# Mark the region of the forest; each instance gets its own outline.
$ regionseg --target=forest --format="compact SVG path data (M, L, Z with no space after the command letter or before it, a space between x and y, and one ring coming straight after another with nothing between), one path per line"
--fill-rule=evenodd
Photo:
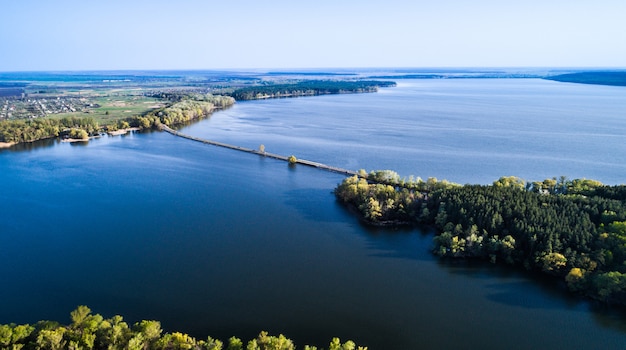
M545 79L554 81L576 83L601 85L620 86L626 86L626 71L598 71L596 72L583 72L564 74L546 77Z
M101 128L98 122L93 117L65 117L60 119L50 118L8 120L0 122L0 142L9 142L14 143L31 142L39 140L67 135L74 129L79 129L84 131L89 135L95 135Z
M273 336L263 331L256 337L246 342L239 338L232 336L225 342L209 336L205 339L198 340L186 334L178 332L168 333L163 333L160 322L152 320L142 320L131 325L124 321L123 317L118 315L105 320L100 314L95 314L86 306L78 306L70 315L71 323L67 326L54 321L40 321L32 325L28 324L20 325L12 324L0 325L0 348L16 350L45 349L55 350L66 349L129 350L172 350L177 349L204 350L292 350L296 349L295 343L283 335ZM366 347L357 346L354 342L349 340L343 343L337 338L333 338L329 344L328 350L367 350ZM316 346L305 345L302 349L307 350L318 350Z
M334 191L338 200L356 209L367 223L382 225L416 224L434 227L437 233L433 239L433 252L441 257L452 258L473 258L514 265L553 276L563 281L571 291L585 295L609 304L626 305L626 186L606 186L597 181L586 179L570 180L563 176L530 183L516 177L503 177L488 185L459 185L431 178L426 181L419 179L401 179L396 172L386 170L345 179Z
M0 121L0 142L18 143L31 142L44 139L67 136L71 138L86 139L90 136L97 135L102 132L111 131L133 127L144 129L157 128L159 124L172 125L180 124L208 116L217 108L223 108L232 105L235 101L232 97L206 94L191 94L172 97L170 105L150 112L145 115L119 119L106 125L101 125L92 117L38 118Z
M294 83L257 85L240 88L233 91L230 95L237 100L249 100L269 98L291 97L298 96L309 96L329 94L354 93L375 92L381 87L388 87L395 86L396 82L386 81L363 80L351 81L313 80L307 80Z

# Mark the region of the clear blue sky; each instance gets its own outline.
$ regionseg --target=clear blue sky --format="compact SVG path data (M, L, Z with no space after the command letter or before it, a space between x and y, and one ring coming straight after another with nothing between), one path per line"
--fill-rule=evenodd
M383 1L355 0L278 1L220 0L12 0L3 2L0 18L0 71L63 70L281 68L374 67L626 67L626 1L622 0L427 0L387 0Z

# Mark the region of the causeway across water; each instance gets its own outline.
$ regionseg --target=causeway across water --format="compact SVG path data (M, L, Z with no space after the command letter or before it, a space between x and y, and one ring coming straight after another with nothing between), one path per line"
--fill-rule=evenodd
M208 140L184 134L172 129L165 125L161 124L160 129L173 135L206 144L227 148L239 151L284 161L289 162L290 157L242 147L227 144L215 141ZM355 176L353 175L361 176L355 171L345 169L331 166L324 164L307 160L296 158L295 163L317 168L328 171L342 174L350 176Z

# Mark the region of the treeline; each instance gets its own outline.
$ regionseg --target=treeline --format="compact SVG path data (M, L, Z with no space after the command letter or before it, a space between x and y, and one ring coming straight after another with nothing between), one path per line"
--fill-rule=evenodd
M0 122L0 142L9 142L14 143L31 142L43 139L58 137L64 133L69 134L73 129L83 130L88 134L92 135L96 133L100 130L100 125L93 117L66 117L61 119L49 118L43 118L23 120L9 120Z
M395 82L387 81L361 80L354 81L312 80L307 80L294 83L282 84L272 84L253 86L249 86L237 89L229 94L237 100L248 100L300 96L309 96L327 94L354 93L375 92L381 87L396 86Z
M119 120L112 124L106 126L107 131L132 127L136 127L141 129L158 128L160 124L170 126L184 124L208 116L217 108L224 108L233 105L235 102L234 98L227 96L204 94L190 94L186 95L180 94L166 94L175 102L169 106L155 110L143 116L137 116Z
M235 102L233 98L229 96L208 94L194 93L187 92L183 91L172 91L168 92L157 92L147 95L147 96L173 102L180 102L185 100L200 101L212 103L216 108L222 108L227 107L231 105Z
M168 107L153 111L148 115L154 117L158 117L161 123L168 125L173 125L185 123L197 119L205 117L212 113L214 109L229 107L235 103L235 99L229 96L225 96L208 94L189 94L184 98L178 97L175 103Z
M142 129L157 128L161 123L169 126L186 123L207 116L213 112L215 108L223 108L234 104L234 98L227 96L216 96L209 94L193 94L184 98L179 96L177 101L166 107L158 109L142 116L135 116L116 120L105 125L101 125L92 117L41 118L24 120L9 120L0 122L0 142L21 143L34 141L67 135L68 137L85 139L91 136L107 131L113 131L133 127Z
M601 85L620 86L626 86L626 71L605 71L603 72L584 72L564 74L547 77L545 79L554 81L576 83Z
M283 335L271 336L266 332L262 332L255 338L245 343L240 338L232 337L225 342L210 337L200 340L179 332L169 333L163 333L160 322L143 320L131 326L123 320L122 316L115 316L109 319L105 319L99 314L92 314L90 309L85 306L80 306L75 310L70 312L72 324L64 325L51 321L40 321L33 325L17 325L13 324L5 325L0 325L0 349L16 349L31 350L48 349L57 350L64 349L141 350L145 349L156 350L184 349L229 350L292 350L297 348L292 341ZM350 341L343 343L335 337L329 344L329 350L366 350L366 347L357 347L355 343ZM305 345L303 349L308 350L317 350L317 347Z
M605 186L596 181L583 179L569 180L564 177L529 183L515 177L503 177L488 186L480 185L459 185L439 182L435 179L406 181L402 180L392 172L378 172L374 179L382 173L397 180L396 184L371 183L357 176L347 179L336 188L335 193L338 199L355 207L369 223L415 223L433 226L439 232L434 238L434 253L443 257L484 259L494 262L500 261L549 274L562 279L572 291L576 291L605 302L626 305L626 186Z

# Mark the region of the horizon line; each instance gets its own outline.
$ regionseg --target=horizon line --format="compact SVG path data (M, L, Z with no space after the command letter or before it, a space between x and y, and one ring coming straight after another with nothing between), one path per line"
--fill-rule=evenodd
M99 69L78 69L74 70L70 69L30 70L0 70L0 74L7 73L77 73L110 72L244 72L257 73L264 72L269 73L273 72L284 73L296 73L310 71L328 71L339 70L344 71L349 70L356 71L379 70L441 70L445 71L474 70L492 70L496 69L503 70L519 69L528 70L626 70L626 66L413 66L381 66L379 67L373 66L371 67L325 67L273 68L262 67L256 68L145 68Z

